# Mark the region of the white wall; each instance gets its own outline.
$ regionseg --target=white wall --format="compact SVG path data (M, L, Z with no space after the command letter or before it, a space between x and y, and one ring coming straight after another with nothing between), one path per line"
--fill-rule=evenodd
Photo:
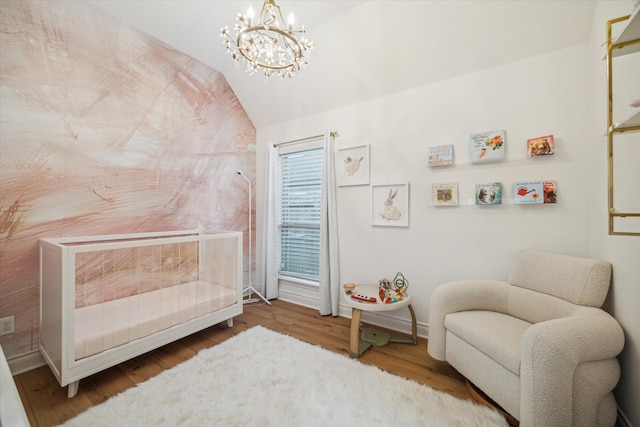
M604 138L605 108L594 108L594 98L601 98L606 83L600 72L604 65L592 42L386 97L351 105L314 116L257 131L257 176L262 177L266 144L314 135L329 130L338 130L337 148L344 148L364 144L371 145L371 184L410 182L410 226L406 228L371 227L370 190L368 186L339 187L338 194L341 282L376 283L382 277L392 278L398 270L408 278L419 325L427 324L429 299L434 288L443 282L467 278L505 279L515 253L522 248L537 249L579 256L600 256L614 262L614 284L610 299L612 309L630 336L622 359L623 377L617 396L629 419L638 424L640 419L631 399L638 396L638 311L639 241L637 237L612 238L607 235L606 224L606 155ZM506 200L513 196L513 183L517 181L556 179L558 186L558 204L552 205L522 206L518 205L430 207L430 192L432 182L458 181L461 201L473 197L474 185L479 182L502 181ZM507 160L499 164L467 165L468 134L497 129L507 130ZM458 166L442 169L432 169L425 167L428 146L453 143ZM528 160L525 156L525 139L552 133L556 139L556 155ZM262 226L261 216L262 182L257 181L258 237ZM629 11L633 2L607 2ZM409 313L398 313L405 321Z
M578 46L551 54L507 65L364 103L357 104L279 126L258 130L258 177L264 158L264 147L269 143L312 135L327 129L339 131L338 148L367 144L371 146L371 184L410 182L410 224L408 228L371 227L370 190L368 186L340 187L338 194L341 282L374 283L383 277L391 278L400 270L409 281L419 323L427 323L429 297L433 289L442 282L464 278L505 278L515 252L523 248L542 249L587 256L588 240L588 168L584 167L590 156L583 148L590 131L584 125L587 114L586 46ZM519 205L430 207L432 182L459 181L460 199L473 198L476 182L503 181L506 199L512 197L514 181L557 179L559 198L557 205L523 206ZM470 133L506 128L508 161L493 164L471 165L467 161L468 141ZM431 169L426 166L427 147L446 143L454 144L456 161L464 164L444 169ZM555 134L557 154L544 158L526 159L526 138Z
M607 229L607 160L606 137L602 136L606 129L606 64L602 59L604 52L602 45L605 39L606 20L629 14L635 1L598 2L595 14L590 45L590 68L593 72L592 79L594 91L592 116L593 134L598 136L589 140L593 173L591 182L593 191L600 196L591 198L590 255L609 260L613 265L613 276L612 285L605 307L621 324L625 332L625 347L619 358L621 365L621 379L614 393L619 405L632 425L640 426L640 406L638 402L640 395L640 311L637 306L640 301L640 237L620 236L609 236ZM630 114L629 101L640 97L640 53L633 56L621 58L614 63L614 112L617 117L626 117ZM623 181L618 180L616 186L626 181L636 186L640 183L640 134L634 132L623 139L616 138L616 142L634 148L635 154L616 159L616 168L627 168ZM635 191L636 202L640 196L640 192Z

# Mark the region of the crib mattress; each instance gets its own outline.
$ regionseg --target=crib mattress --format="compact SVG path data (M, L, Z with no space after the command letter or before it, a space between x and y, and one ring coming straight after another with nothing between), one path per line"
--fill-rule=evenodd
M78 360L143 337L207 314L236 303L236 288L228 288L214 283L202 281L194 281L102 303L75 309L75 359Z

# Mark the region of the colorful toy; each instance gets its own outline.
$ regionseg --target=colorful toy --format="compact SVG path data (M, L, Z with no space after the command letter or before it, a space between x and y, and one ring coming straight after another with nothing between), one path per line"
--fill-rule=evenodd
M344 284L343 287L344 288L347 295L351 295L353 291L356 287L356 285L352 283L346 283L348 284Z
M361 302L376 303L377 301L375 297L358 294L354 294L350 296L353 299Z
M386 279L387 278L379 280L379 297L382 302L388 304L400 301L403 299L403 295L406 291L408 287L408 282L400 272L396 274L393 283Z

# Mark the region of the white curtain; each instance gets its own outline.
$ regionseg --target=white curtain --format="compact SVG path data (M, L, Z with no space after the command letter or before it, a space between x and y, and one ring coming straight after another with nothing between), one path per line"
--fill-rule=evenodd
M340 290L338 242L337 210L336 195L335 153L334 149L336 132L326 133L325 135L325 142L323 166L323 180L321 204L320 245L320 281L319 286L320 308L320 314L337 316L339 312Z
M277 230L278 231L276 198L278 149L273 144L269 144L267 159L265 182L264 215L263 234L261 256L261 277L263 285L263 293L266 299L271 299L278 298L278 272L279 256Z

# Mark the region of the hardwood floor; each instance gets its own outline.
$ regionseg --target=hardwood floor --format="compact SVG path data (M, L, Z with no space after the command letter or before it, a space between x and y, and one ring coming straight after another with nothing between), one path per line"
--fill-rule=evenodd
M245 305L243 315L234 318L234 327L228 328L225 323L207 329L81 380L78 394L72 399L67 398L67 389L59 386L47 365L14 377L28 417L32 426L47 427L59 424L89 408L190 358L200 350L217 344L255 325L260 325L345 355L349 355L349 335L350 319L340 317L322 316L315 310L275 299L272 306L260 303ZM361 362L377 366L382 369L443 391L460 398L471 399L462 377L446 363L436 361L427 355L425 339L419 338L417 345L391 343L386 346L369 349L359 358Z

